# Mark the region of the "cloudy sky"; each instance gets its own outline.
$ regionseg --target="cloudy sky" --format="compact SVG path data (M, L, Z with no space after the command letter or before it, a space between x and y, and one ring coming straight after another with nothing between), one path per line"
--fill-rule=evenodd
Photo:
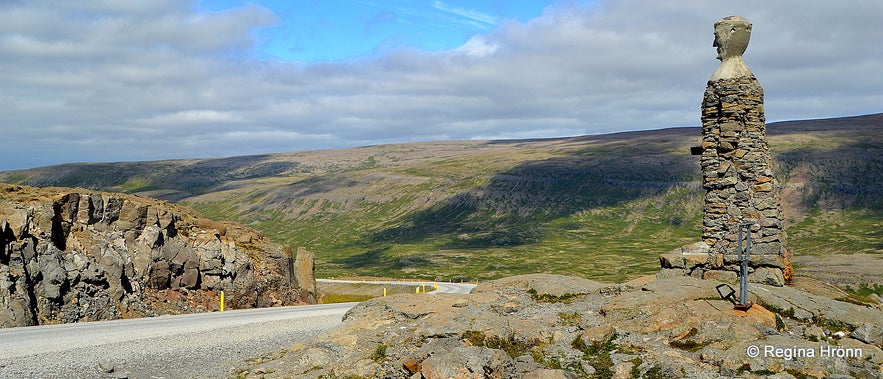
M876 0L814 1L798 0L750 0L728 1L688 0L507 1L501 0L202 0L82 0L78 1L4 0L0 8L0 170L74 162L151 160L196 157L215 157L429 140L547 137L699 125L699 103L707 80L718 64L712 44L714 20L730 15L742 15L754 23L753 37L745 59L765 88L767 121L856 115L883 112L883 2Z

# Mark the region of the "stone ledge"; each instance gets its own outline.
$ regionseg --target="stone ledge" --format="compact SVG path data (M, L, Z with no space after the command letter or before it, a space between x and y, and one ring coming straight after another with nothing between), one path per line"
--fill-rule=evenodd
M716 254L710 254L711 249L705 242L699 242L680 247L670 251L660 256L660 263L662 268L670 269L677 268L684 269L688 271L696 267L721 267L723 264L723 256Z

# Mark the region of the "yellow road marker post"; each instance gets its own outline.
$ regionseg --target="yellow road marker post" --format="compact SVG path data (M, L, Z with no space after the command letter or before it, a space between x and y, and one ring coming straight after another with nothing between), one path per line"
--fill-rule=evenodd
M220 294L220 312L223 312L225 308L225 296L224 291L221 291Z

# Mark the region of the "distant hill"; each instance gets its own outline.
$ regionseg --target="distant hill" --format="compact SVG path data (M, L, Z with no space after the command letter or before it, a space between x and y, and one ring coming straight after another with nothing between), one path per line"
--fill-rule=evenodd
M668 129L553 139L414 143L230 158L124 163L80 163L0 173L0 181L39 186L78 186L97 190L127 192L185 203L210 217L228 219L250 225L278 241L316 251L319 276L362 275L415 276L426 278L492 278L528 272L549 272L616 281L647 273L658 268L657 255L700 238L702 195L698 158L689 154L689 147L699 143L699 128ZM883 113L865 116L769 123L768 135L783 193L791 247L799 255L863 252L883 255Z

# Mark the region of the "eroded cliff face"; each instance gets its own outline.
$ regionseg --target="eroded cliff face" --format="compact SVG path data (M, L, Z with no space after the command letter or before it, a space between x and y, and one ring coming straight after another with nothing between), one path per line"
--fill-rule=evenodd
M271 242L259 233L238 225L211 221L182 206L143 197L65 188L35 188L0 184L0 327L7 327L150 316L161 314L207 311L217 308L219 291L225 291L228 308L243 308L298 304L310 301L308 292L293 286L288 271L291 249Z

